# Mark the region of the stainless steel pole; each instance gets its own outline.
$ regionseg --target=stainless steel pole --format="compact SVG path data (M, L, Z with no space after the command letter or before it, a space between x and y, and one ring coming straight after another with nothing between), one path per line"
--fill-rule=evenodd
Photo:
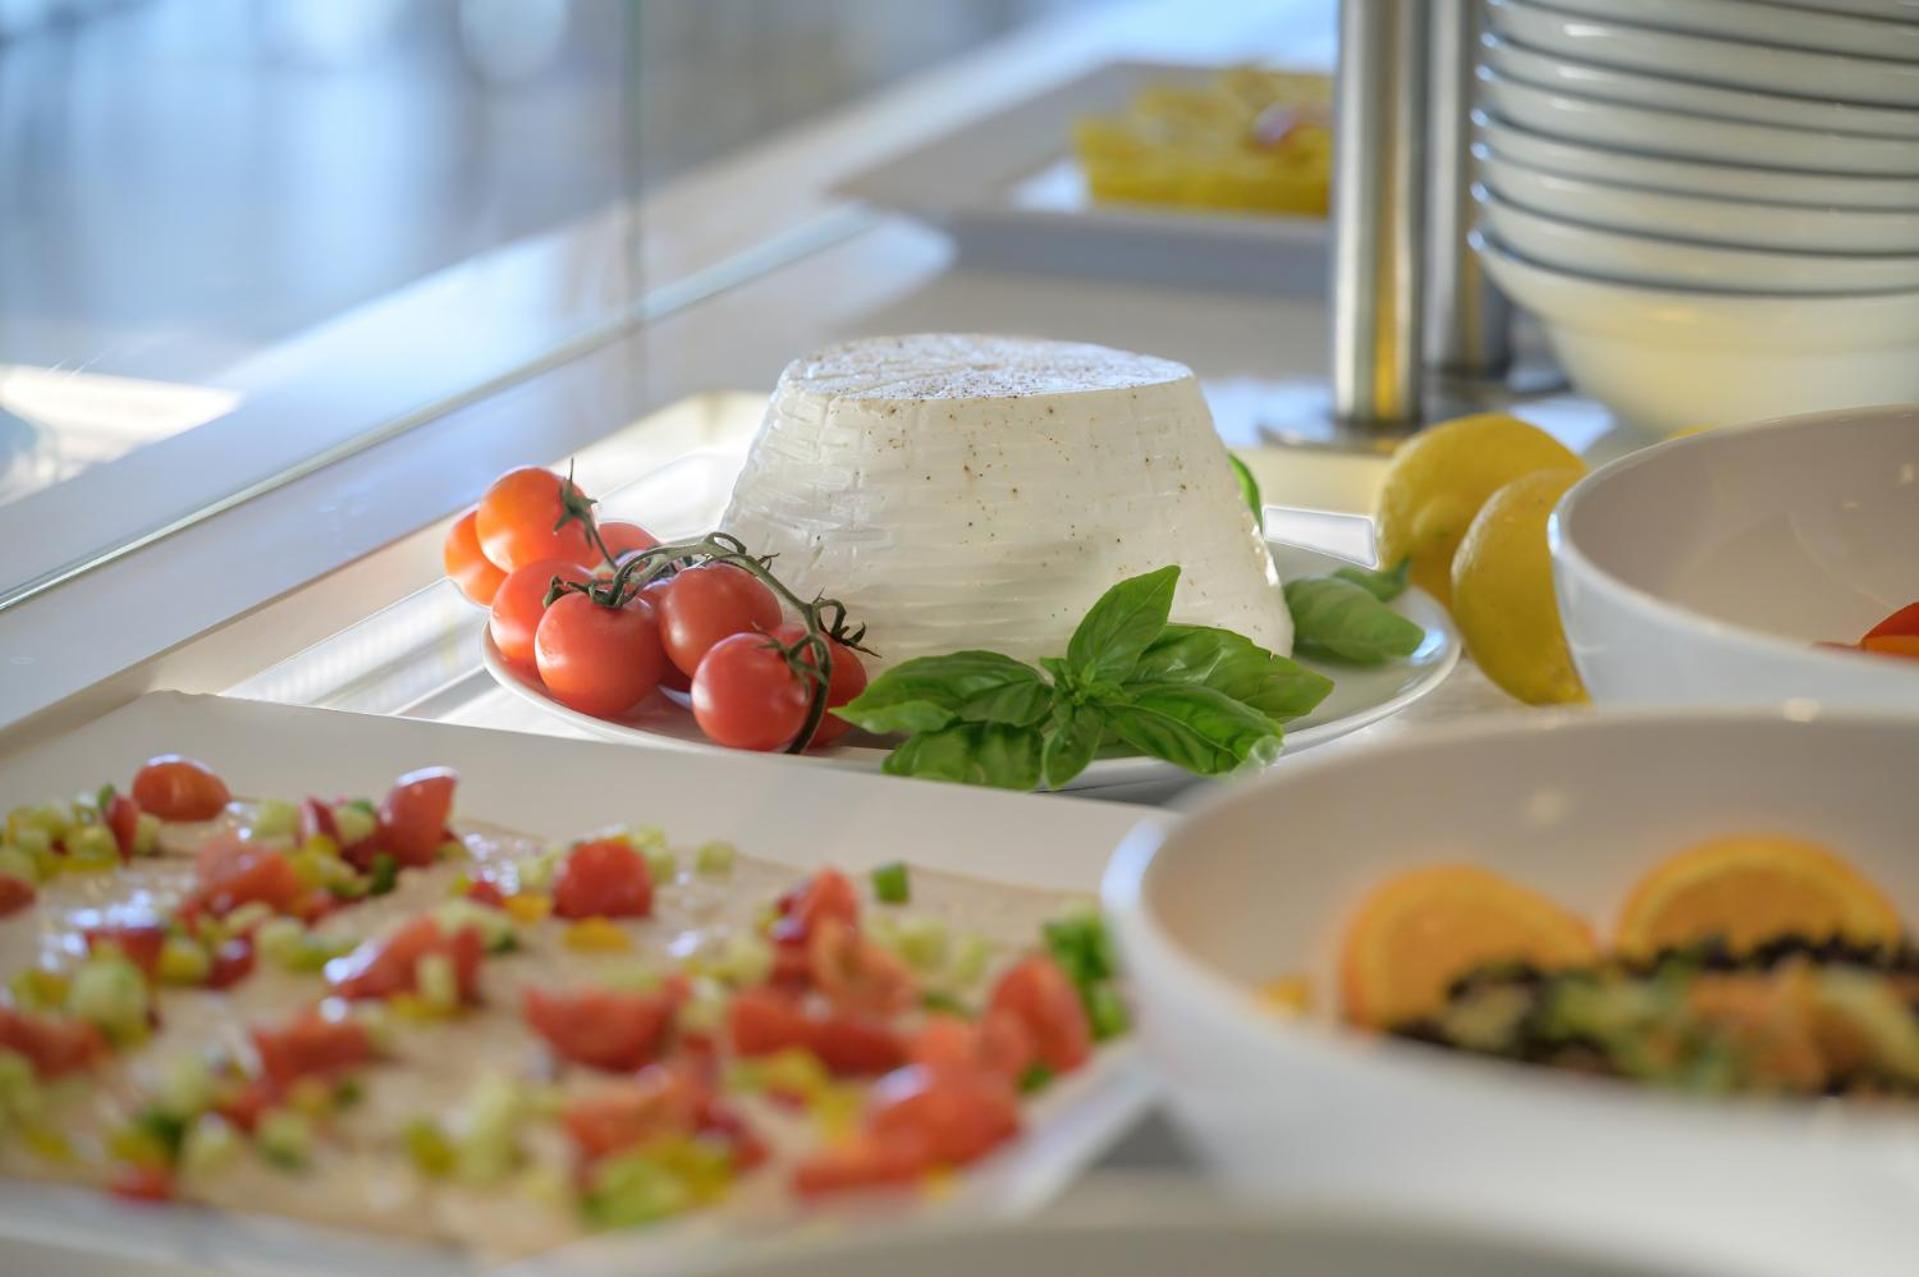
M1334 122L1332 332L1334 414L1343 421L1384 428L1411 427L1419 421L1425 203L1428 0L1341 0Z
M1427 282L1425 363L1449 376L1492 377L1504 374L1510 360L1510 317L1506 301L1492 286L1466 239L1476 217L1471 192L1476 170L1471 153L1474 68L1483 20L1483 0L1430 0L1430 25Z

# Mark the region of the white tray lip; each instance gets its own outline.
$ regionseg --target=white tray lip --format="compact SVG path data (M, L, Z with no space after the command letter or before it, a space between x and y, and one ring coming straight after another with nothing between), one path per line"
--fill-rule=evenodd
M400 1270L426 1277L484 1271L599 1274L670 1273L740 1239L721 1216L696 1217L658 1230L588 1239L516 1264L486 1264L444 1247L277 1218L193 1207L155 1209L80 1188L0 1177L0 1271L10 1271L7 1243L19 1241L101 1258L171 1263L209 1271L261 1274L348 1274ZM17 794L73 791L131 767L125 760L166 749L168 735L204 756L206 741L222 744L247 776L293 764L280 758L274 742L301 740L287 751L336 749L340 775L359 785L369 770L443 761L470 768L478 756L538 777L542 763L572 774L588 766L636 787L632 749L619 745L211 696L155 691L62 736L0 759L0 799L26 801ZM1128 828L1169 822L1168 814L1125 804L989 792L833 769L792 770L762 757L683 754L649 768L661 790L687 785L690 776L717 777L728 791L815 792L844 812L848 835L885 814L938 828L963 828L987 856L995 838L1014 838L1028 825L1041 827L1046 852L1072 861L1070 886L1035 867L1030 885L1097 893L1099 868ZM908 1211L1018 1217L1047 1202L1141 1115L1152 1100L1152 1088L1131 1043L1122 1043L1031 1109L1034 1120L1023 1140L965 1178L958 1193ZM801 854L806 863L833 861L854 870L901 856L899 848L834 846ZM970 866L982 878L1021 881L1005 856L994 867ZM373 742L352 756L327 737ZM521 823L530 832L559 837L568 830ZM969 867L930 855L926 859L964 873ZM240 793L269 788L238 780ZM744 846L746 852L777 853L784 849ZM742 818L720 810L719 822Z
M1101 206L1078 210L1022 207L999 198L1004 187L1066 156L1070 150L1066 127L1077 112L1104 108L1119 89L1149 80L1197 80L1218 72L1224 64L1119 59L1095 67L1078 76L895 155L834 185L828 194L899 211L961 233L1009 228L1079 234L1098 230L1213 242L1322 244L1331 238L1326 218L1255 213Z

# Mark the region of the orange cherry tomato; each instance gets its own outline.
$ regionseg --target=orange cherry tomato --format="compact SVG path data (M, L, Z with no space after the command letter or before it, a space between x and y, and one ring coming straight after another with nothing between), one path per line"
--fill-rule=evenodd
M152 758L134 776L132 795L140 810L150 812L163 821L199 821L213 819L221 814L231 797L226 785L211 769L196 761L172 754Z
M635 597L619 608L605 606L581 593L563 596L544 612L535 633L535 662L542 681L555 700L579 712L605 718L618 718L637 707L656 687L666 662L652 605L645 597Z
M500 476L481 499L476 512L476 532L485 556L508 573L540 559L559 558L577 566L594 565L600 558L578 520L559 526L567 508L564 493L577 503L587 499L571 482L541 467L519 467Z
M1919 636L1919 602L1915 602L1896 611L1872 628L1864 638L1872 639L1894 636Z
M546 597L554 577L582 584L591 580L591 574L576 563L555 557L531 562L510 572L494 597L489 618L489 631L497 648L509 663L529 671L537 668L535 641L538 625L546 610Z
M477 509L466 511L450 528L443 546L443 566L446 574L469 600L481 606L489 606L506 575L505 571L486 557L479 542L476 528Z

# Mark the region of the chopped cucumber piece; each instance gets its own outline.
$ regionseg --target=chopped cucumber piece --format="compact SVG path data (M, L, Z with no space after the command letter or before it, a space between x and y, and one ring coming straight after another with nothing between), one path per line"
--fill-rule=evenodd
M103 951L88 958L74 973L68 993L68 1007L72 1014L93 1024L117 1044L137 1041L146 1035L151 1004L146 980L139 968L119 953Z
M902 904L909 902L911 893L908 869L904 863L895 861L881 866L872 871L872 883L876 897L881 903Z
M451 957L444 953L429 953L419 958L414 967L418 995L427 1005L437 1010L450 1011L459 1007L460 995L457 972Z
M119 849L112 832L102 825L81 825L69 830L64 843L69 868L90 870L111 869L120 863Z
M737 859L737 850L731 842L709 841L700 846L696 852L695 869L700 875L714 877L727 877L732 871Z
M690 1192L680 1180L646 1153L633 1153L602 1161L581 1204L589 1224L600 1229L639 1226L683 1212L693 1204Z
M255 1144L262 1156L273 1165L288 1170L302 1169L310 1162L313 1149L314 1133L311 1121L304 1115L286 1108L275 1108L262 1115L255 1128Z
M240 1151L242 1141L230 1123L216 1113L202 1113L188 1129L180 1150L179 1169L186 1178L203 1180L231 1166Z
M254 839L278 838L291 838L297 835L300 821L300 811L291 803L277 799L261 800L254 810L249 828Z
M30 853L15 845L0 845L0 876L12 877L31 885L37 885L41 880L40 864Z
M334 826L339 845L345 847L354 846L374 836L378 828L377 817L370 804L355 802L338 804L333 809Z

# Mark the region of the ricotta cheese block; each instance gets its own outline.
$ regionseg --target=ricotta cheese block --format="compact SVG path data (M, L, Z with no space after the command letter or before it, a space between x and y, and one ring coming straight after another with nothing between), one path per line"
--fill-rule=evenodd
M1175 621L1231 629L1280 654L1291 654L1292 627L1275 565L1243 498L1193 373L1177 362L1087 344L982 335L929 334L850 341L796 361L784 370L721 524L756 552L776 554L775 569L799 595L837 597L868 631L878 670L914 657L983 647L1027 661L1063 654L1075 625L1100 595L1122 579L1174 563L1183 568L1171 615Z

